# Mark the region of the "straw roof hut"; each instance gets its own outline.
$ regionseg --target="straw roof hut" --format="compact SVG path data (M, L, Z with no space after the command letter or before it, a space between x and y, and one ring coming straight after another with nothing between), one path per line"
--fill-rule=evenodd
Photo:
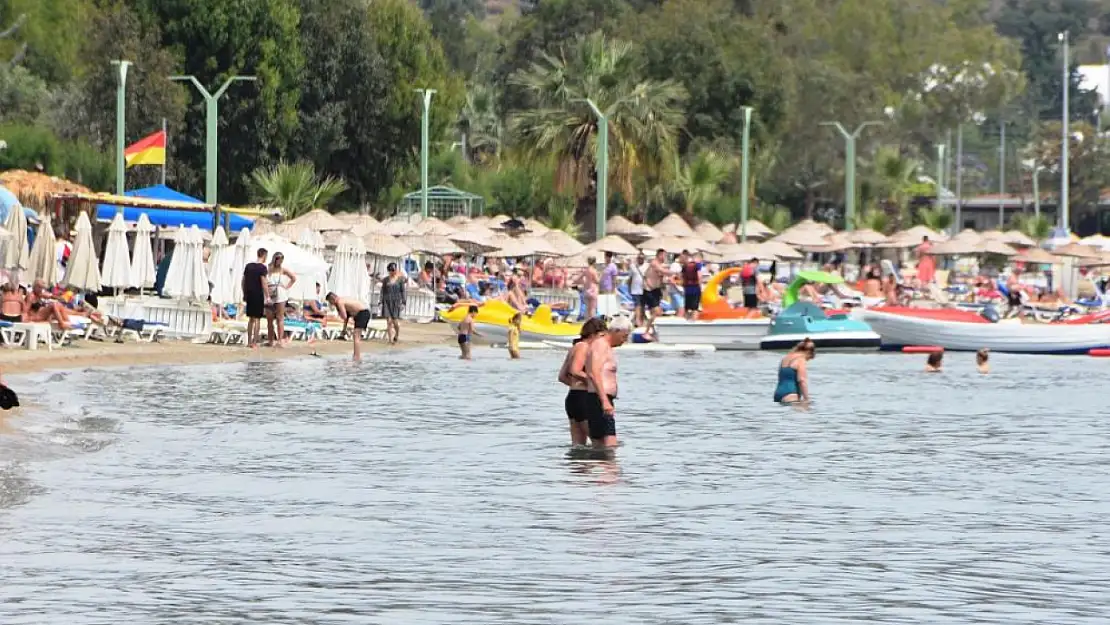
M469 254L482 254L499 249L498 245L494 241L494 237L492 232L484 228L469 228L447 236L450 240L462 247L465 252Z
M960 232L951 238L951 240L964 241L968 241L976 243L982 240L984 236L972 229L965 229Z
M394 237L380 233L373 233L362 237L367 254L377 256L388 258L399 258L411 254L413 250L402 242Z
M562 256L571 256L577 254L587 248L567 233L565 231L552 229L541 235L558 250Z
M638 245L639 249L643 250L649 253L655 253L659 248L670 254L676 254L686 251L699 251L716 253L716 247L695 236L691 237L685 237L664 235L652 238Z
M1014 246L1025 247L1032 247L1036 246L1036 241L1018 230L1009 230L1003 234L1005 234L1004 242Z
M621 238L614 235L609 235L586 246L586 250L594 253L595 255L600 253L609 252L619 256L635 256L638 252L637 248L630 243Z
M848 232L842 233L845 240L853 245L867 247L880 245L889 241L888 237L874 230L865 228Z
M24 206L39 211L47 210L47 196L58 193L91 193L90 189L80 184L43 173L20 170L11 170L0 173L0 186L4 186L16 196Z
M798 247L805 251L810 252L827 253L836 252L859 247L870 247L870 246L853 243L849 238L847 233L834 233L825 237L822 245L814 245L802 244Z
M691 237L695 237L698 235L681 216L675 213L671 213L652 228L658 236Z
M879 247L890 248L900 248L913 247L920 244L926 236L931 242L939 242L946 241L948 238L945 234L937 232L923 225L918 225L905 230L899 231L890 236L887 242L878 244Z
M424 235L445 236L449 236L457 232L456 228L434 217L429 217L416 224L413 228L413 233Z
M275 232L275 222L265 217L257 217L254 221L253 227L251 229L251 233L255 235L263 234L273 232Z
M1075 243L1071 243L1055 249L1051 252L1057 256L1066 256L1084 259L1090 259L1101 258L1101 252L1091 247Z
M719 242L724 238L724 232L719 228L713 224L707 221L702 221L695 226L694 230L696 235L700 238L708 242L714 243Z
M734 243L722 244L717 246L718 255L722 262L730 262L734 263L745 262L753 258L761 260L778 260L779 258L774 252L772 247L761 243L751 242L745 243Z
M782 243L795 247L808 247L819 248L827 245L826 236L832 234L831 229L827 232L820 228L808 226L800 228L796 227L788 229L771 239L771 241ZM817 222L809 222L813 225Z
M635 224L626 218L618 215L609 218L606 223L606 233L621 236L638 233L638 224Z
M977 253L993 254L1007 256L1013 256L1017 254L1017 250L1002 241L992 238L985 238L976 245Z
M757 239L761 240L775 235L774 231L758 220L750 219L741 228L741 224L728 224L721 229L724 234L735 234L738 238L741 233L745 234L748 239Z
M1056 256L1039 247L1033 247L1019 251L1014 260L1035 264L1059 264L1063 260Z
M435 255L457 254L464 253L460 245L455 243L445 236L433 235L407 236L403 242L417 252L422 252Z
M525 228L536 234L543 234L551 229L546 225L534 218L528 218L524 220Z
M804 259L804 255L796 249L785 243L772 240L760 243L763 248L773 254L778 258L784 260L799 260Z
M463 227L471 222L471 218L467 216L463 215L455 215L448 219L445 223L458 227Z
M340 231L347 230L351 227L327 211L320 209L315 209L305 214L293 219L286 221L285 225L295 226L297 231L307 228L317 231L339 230Z
M402 236L414 234L414 225L406 221L390 220L382 223L379 232L393 236Z
M966 238L960 239L956 237L951 240L939 243L933 246L929 253L932 255L942 256L949 255L955 256L962 255L973 255L978 253L977 242Z

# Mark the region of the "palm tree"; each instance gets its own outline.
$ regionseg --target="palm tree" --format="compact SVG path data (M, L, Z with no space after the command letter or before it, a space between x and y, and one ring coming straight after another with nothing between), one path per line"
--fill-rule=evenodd
M581 233L581 229L575 217L575 205L574 198L563 195L553 195L549 201L546 210L546 217L542 222L550 229L562 231L574 238L578 238Z
M721 186L730 179L731 171L731 164L729 160L710 150L702 150L681 165L676 158L675 167L675 178L671 186L676 194L682 198L684 214L688 221L694 216L695 210L705 206L721 195Z
M869 229L881 233L886 233L892 224L892 220L890 215L884 211L874 207L871 207L854 216L854 224L857 229Z
M1026 214L1018 213L1013 216L1010 223L1011 227L1019 231L1033 239L1039 242L1050 237L1054 227L1054 223L1042 215Z
M596 190L595 163L598 122L586 99L592 100L608 119L610 182L614 190L622 194L629 204L634 204L634 174L641 173L650 178L660 178L675 156L677 132L684 122L682 104L687 94L677 82L640 79L641 72L631 44L610 39L599 32L575 40L558 56L543 53L539 61L513 75L509 82L530 99L530 105L512 117L510 126L527 154L534 159L556 155L556 187L561 191L572 191L577 201L577 218L592 226Z
M477 83L468 89L464 106L459 118L459 131L465 135L466 158L482 164L499 158L502 150L503 124L500 113L497 109L497 93L491 86Z
M947 230L954 222L954 216L951 210L944 207L934 207L919 210L917 216L917 222L937 232L941 232Z
M341 179L330 176L320 180L312 163L302 162L291 164L282 161L272 168L259 168L252 172L250 179L256 201L264 205L282 208L284 219L291 219L315 209L322 208L348 188L346 182Z
M878 150L873 163L872 182L883 209L895 220L900 221L905 216L911 196L910 190L916 183L921 163L915 159L903 156L895 147L883 147Z

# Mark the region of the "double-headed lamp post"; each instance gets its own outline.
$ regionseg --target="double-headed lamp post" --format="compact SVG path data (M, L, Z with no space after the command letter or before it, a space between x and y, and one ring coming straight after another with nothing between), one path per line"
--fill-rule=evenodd
M608 116L589 98L581 100L590 107L597 118L598 128L598 136L596 166L596 173L597 181L596 186L597 202L596 206L595 235L597 241L605 236L607 212L608 152Z
M753 107L743 106L744 121L742 139L741 203L741 215L740 238L741 243L745 243L747 238L746 228L749 217L749 170L750 130Z
M1058 34L1058 39L1062 44L1063 59L1062 72L1062 131L1060 195L1058 221L1058 234L1066 237L1069 231L1069 144L1070 140L1069 131L1069 101L1070 79L1069 40L1068 30Z
M194 75L168 77L173 81L188 81L192 83L206 101L206 187L205 200L207 204L217 204L218 131L218 100L227 90L234 81L257 81L256 76L233 76L227 79L214 93L210 93L199 81Z
M842 135L845 140L846 146L845 204L845 229L849 231L854 230L854 224L856 193L855 175L856 159L856 141L864 129L870 126L881 125L882 121L864 121L852 132L848 132L840 122L824 122L820 125L835 127Z
M125 191L125 165L124 152L126 143L125 138L126 77L131 62L125 60L113 60L110 64L118 66L117 101L116 134L116 159L117 195L123 195ZM123 213L123 206L118 206L116 211Z
M421 94L422 102L420 166L421 170L421 210L422 218L426 219L429 215L428 198L429 185L428 181L429 121L431 101L436 89L414 89L417 93ZM463 152L465 157L465 144Z

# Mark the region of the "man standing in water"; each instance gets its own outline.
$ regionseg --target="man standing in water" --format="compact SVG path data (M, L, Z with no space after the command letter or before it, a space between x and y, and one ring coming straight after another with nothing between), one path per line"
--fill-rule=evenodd
M613 404L618 394L617 374L618 364L614 348L618 347L626 342L632 329L630 320L624 316L618 316L611 321L605 334L599 335L589 346L586 359L587 390L593 395L588 422L590 439L596 448L615 448L618 443L615 420L615 409Z
M651 319L648 325L650 329L654 319L662 314L661 304L663 292L663 286L668 273L665 263L666 251L660 248L649 264L644 276L644 286L643 307L645 311L650 311Z
M248 347L254 349L258 347L260 340L260 321L265 315L266 294L268 290L267 285L267 278L269 269L266 263L268 252L265 248L260 248L257 252L257 260L245 266L242 278L242 291L245 304L245 313L248 318L247 329L247 337Z
M353 361L361 361L361 343L362 335L369 323L371 316L368 307L355 300L341 298L333 292L329 292L326 297L326 301L336 308L338 315L343 322L343 331L345 331L349 320L354 319L354 330L352 334L353 346Z

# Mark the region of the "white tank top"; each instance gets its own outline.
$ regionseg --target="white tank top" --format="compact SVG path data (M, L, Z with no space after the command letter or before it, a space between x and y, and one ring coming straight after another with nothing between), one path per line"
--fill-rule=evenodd
M273 303L283 303L288 301L288 294L286 289L283 284L284 282L284 274L280 272L278 273L272 273L268 274L268 280L269 294L270 298Z

